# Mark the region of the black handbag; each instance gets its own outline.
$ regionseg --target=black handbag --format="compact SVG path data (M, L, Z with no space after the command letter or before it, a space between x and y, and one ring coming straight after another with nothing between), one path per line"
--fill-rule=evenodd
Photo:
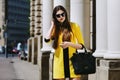
M83 46L84 52L80 52L78 53L77 49L75 54L74 52L73 55L71 58L71 59L73 66L75 74L91 74L96 72L96 60L94 56L93 57L91 52L87 52L86 48Z

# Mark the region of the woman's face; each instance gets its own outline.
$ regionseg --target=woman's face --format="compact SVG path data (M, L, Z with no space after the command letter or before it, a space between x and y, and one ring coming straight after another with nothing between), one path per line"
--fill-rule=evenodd
M58 11L57 11L56 15L56 19L61 23L63 23L65 20L65 15L64 11L60 10Z

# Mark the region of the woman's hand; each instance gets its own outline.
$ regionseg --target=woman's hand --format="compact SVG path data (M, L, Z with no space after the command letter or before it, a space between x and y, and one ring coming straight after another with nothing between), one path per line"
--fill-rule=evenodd
M48 32L49 33L47 33L45 38L48 39L50 39L54 28L55 26L54 25L54 21L51 21L51 26Z
M54 21L51 21L51 27L54 27Z
M68 46L78 49L82 49L82 45L80 44L76 44L71 42L65 41L61 43L60 46L64 49L70 47Z
M59 45L64 49L69 47L69 43L71 42L64 41L66 42L63 42Z

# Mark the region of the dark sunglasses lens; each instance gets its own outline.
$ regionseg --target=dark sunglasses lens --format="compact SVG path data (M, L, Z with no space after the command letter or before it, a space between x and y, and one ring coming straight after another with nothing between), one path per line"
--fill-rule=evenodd
M60 18L60 16L64 17L66 15L63 13L61 14L57 14L56 17L59 18Z
M60 14L57 14L56 17L59 18L60 18Z
M66 14L62 13L61 16L64 17L65 15Z

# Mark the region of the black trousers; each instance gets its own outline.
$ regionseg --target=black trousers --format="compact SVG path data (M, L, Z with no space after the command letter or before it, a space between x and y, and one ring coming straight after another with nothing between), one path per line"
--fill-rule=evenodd
M70 74L69 63L69 56L68 51L69 53L68 48L64 49L63 48L63 53L64 65L64 70L65 78L70 78Z

